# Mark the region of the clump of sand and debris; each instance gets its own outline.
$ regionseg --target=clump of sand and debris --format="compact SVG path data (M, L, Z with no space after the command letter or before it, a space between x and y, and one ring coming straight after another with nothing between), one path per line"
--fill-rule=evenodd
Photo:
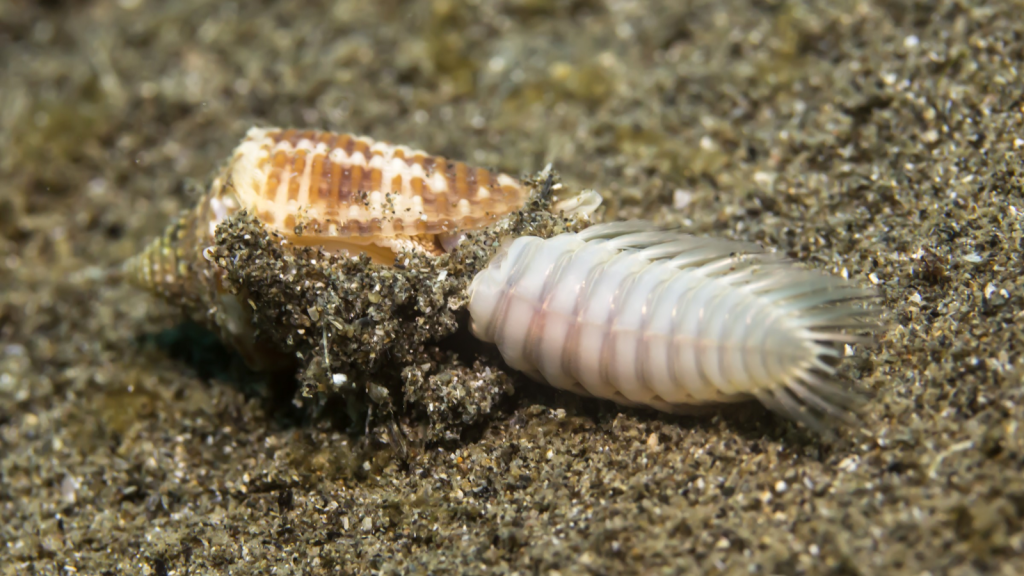
M401 436L417 443L457 440L465 427L478 423L513 392L510 376L495 361L481 362L476 356L485 349L466 332L467 289L474 276L487 265L495 253L514 239L526 235L547 237L584 228L592 221L589 216L554 214L552 189L563 189L555 174L545 170L525 182L533 190L527 205L486 228L471 232L452 252L438 256L409 251L396 255L393 267L375 263L365 254L355 258L318 248L291 245L244 210L233 215L217 227L214 261L224 269L233 292L245 294L259 339L295 357L302 395L344 411L353 427L379 428L381 437L407 451ZM331 402L332 396L340 396L341 402Z

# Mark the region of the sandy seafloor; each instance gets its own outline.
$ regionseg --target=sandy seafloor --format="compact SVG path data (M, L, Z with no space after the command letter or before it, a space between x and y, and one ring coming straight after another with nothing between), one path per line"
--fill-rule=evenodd
M1024 574L1024 432L1022 428L1022 204L1024 4L1007 1L714 1L546 0L269 2L0 0L0 574L843 574ZM388 444L295 405L252 377L218 368L227 353L180 325L175 309L102 274L142 247L199 194L216 168L252 124L326 128L364 133L518 174L532 174L551 161L569 186L597 188L605 198L604 219L647 217L699 233L759 241L815 266L880 287L890 323L874 348L857 347L841 371L874 393L861 429L822 439L756 406L742 406L699 419L621 408L515 379L515 392L449 441L413 445L408 459L388 458Z

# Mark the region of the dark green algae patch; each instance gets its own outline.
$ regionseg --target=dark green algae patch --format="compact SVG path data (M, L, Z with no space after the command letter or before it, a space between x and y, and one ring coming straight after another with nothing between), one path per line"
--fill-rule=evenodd
M468 287L474 276L486 267L496 252L520 236L546 237L581 230L593 222L591 216L567 216L552 213L553 189L563 198L570 196L554 173L543 172L524 182L534 191L524 207L481 230L471 232L452 252L437 257L411 251L396 254L393 266L374 263L364 253L359 259L330 253L318 248L291 245L245 211L232 215L216 229L216 250L210 255L224 271L234 293L246 295L258 341L285 353L284 364L297 366L301 395L348 416L353 429L380 424L387 442L407 458L409 441L421 449L438 441L457 442L464 428L481 424L513 390L512 377L501 368L498 353L475 341L467 328Z

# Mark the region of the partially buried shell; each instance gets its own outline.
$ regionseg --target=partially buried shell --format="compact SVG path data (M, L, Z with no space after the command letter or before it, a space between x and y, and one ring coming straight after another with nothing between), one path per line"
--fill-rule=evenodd
M463 232L483 227L524 206L530 189L511 177L402 146L379 142L367 137L328 132L254 128L249 131L199 203L168 228L163 235L125 264L127 275L135 283L183 307L193 319L217 329L223 339L238 349L252 366L261 367L268 353L254 345L245 294L232 294L225 285L224 272L210 258L217 225L242 208L257 216L270 231L276 232L295 245L316 245L329 251L355 256L366 252L375 262L390 265L403 250L439 255L456 243Z

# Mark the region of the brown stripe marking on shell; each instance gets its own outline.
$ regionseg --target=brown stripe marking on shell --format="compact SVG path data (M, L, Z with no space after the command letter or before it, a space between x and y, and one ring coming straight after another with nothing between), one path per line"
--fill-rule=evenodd
M293 236L295 218L305 224L316 224L304 234L325 237L389 237L408 234L438 234L486 226L503 215L521 208L527 199L528 189L508 175L491 172L403 146L397 146L362 136L326 132L252 128L238 147L228 169L240 205L259 215L265 224L287 236Z

